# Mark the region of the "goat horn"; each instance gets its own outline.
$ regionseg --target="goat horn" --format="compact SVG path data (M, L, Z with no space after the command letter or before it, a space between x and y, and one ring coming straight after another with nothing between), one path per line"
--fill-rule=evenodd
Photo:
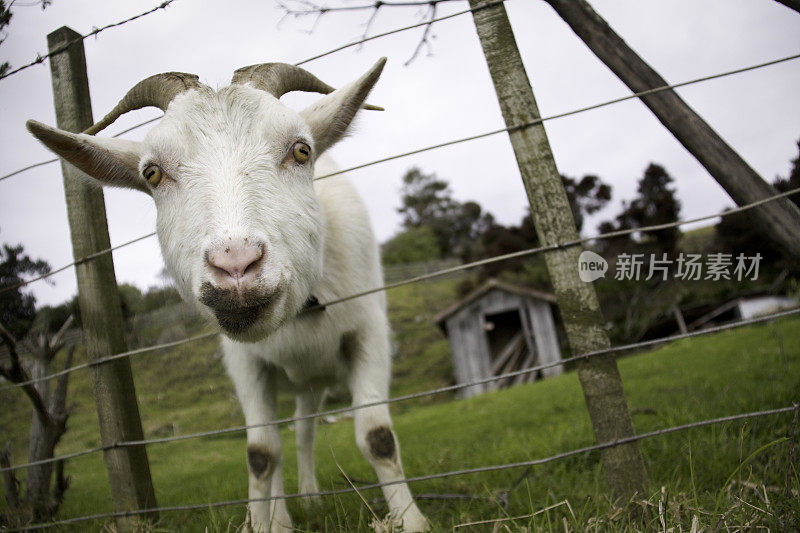
M146 107L158 107L164 112L172 100L178 95L188 90L201 87L198 76L191 74L176 72L168 72L151 76L137 83L108 114L82 133L89 134L95 134L104 129L125 113Z
M336 90L304 69L293 65L282 63L264 63L240 68L235 71L231 83L236 84L251 83L253 87L267 92L278 98L289 92L295 91L314 92L324 94L328 94ZM383 108L364 103L363 108L373 110L383 110Z

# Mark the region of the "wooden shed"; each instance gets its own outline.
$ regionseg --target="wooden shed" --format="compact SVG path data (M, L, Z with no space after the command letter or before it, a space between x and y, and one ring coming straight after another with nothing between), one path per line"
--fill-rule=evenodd
M433 320L447 333L452 349L454 371L456 383L465 383L561 359L553 315L554 296L547 293L513 285L491 279L462 299L438 314ZM555 366L541 371L465 388L460 391L461 398L467 398L486 391L532 381L540 377L547 377L562 373L562 366Z

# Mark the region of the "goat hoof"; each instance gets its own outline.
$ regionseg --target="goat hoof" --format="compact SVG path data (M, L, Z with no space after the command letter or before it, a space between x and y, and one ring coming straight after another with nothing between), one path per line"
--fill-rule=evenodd
M414 533L428 531L430 530L430 524L423 514L420 511L416 505L412 504L403 514L402 519L403 533Z

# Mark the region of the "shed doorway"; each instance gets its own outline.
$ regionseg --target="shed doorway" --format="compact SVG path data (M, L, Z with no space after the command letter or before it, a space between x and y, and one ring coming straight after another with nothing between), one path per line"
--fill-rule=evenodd
M527 342L520 309L514 309L504 312L484 315L484 327L490 354L491 375L499 375L519 370L534 360L533 353L535 349ZM538 376L521 375L514 378L508 378L496 384L501 387L534 379Z

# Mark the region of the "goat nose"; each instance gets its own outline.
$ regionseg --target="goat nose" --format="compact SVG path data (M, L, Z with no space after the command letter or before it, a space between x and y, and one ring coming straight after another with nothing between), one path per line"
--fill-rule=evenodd
M233 285L238 286L249 283L257 276L259 268L265 255L265 247L263 243L259 242L252 243L247 240L236 242L230 242L214 247L206 252L206 260L220 288Z

